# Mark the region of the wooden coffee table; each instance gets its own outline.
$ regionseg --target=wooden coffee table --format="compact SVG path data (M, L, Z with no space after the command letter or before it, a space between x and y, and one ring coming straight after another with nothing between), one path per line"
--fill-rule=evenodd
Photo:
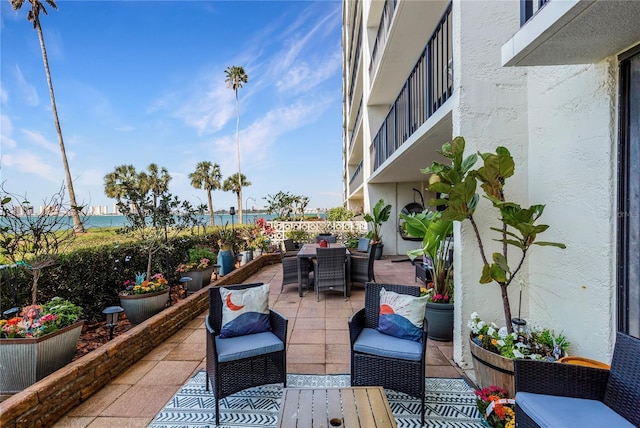
M361 427L397 427L383 388L379 387L346 387L342 388L325 388L321 389L301 388L285 388L278 419L278 427L284 428L295 427L303 428L321 427L325 428L338 427L346 428Z

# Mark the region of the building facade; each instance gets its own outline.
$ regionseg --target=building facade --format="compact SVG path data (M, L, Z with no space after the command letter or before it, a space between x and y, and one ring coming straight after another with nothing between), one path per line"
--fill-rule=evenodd
M516 284L510 286L510 301L530 323L562 331L570 341L572 354L610 362L616 330L640 336L640 143L640 2L603 0L481 1L343 0L343 107L344 197L346 208L367 213L381 197L394 208L390 219L382 228L384 254L402 254L418 245L399 233L399 212L434 197L426 191L428 177L419 170L444 159L436 151L456 136L465 136L468 152L493 152L498 145L507 147L516 161L515 174L506 186L507 197L523 205L546 204L541 222L550 226L543 239L565 243L567 249L536 247L530 252ZM499 289L495 284L479 285L482 263L471 225L466 221L455 225L454 273L455 281L454 360L464 368L471 367L467 323L470 313L477 312L483 320L503 320ZM498 219L491 204L482 204L475 213L476 222L490 225ZM489 232L483 238L486 245L495 245Z

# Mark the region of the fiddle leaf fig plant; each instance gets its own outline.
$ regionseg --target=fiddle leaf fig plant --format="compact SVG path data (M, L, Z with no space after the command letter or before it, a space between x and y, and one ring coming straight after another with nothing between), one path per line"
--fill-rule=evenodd
M515 163L507 148L500 146L496 148L495 153L478 153L464 157L465 141L463 137L459 136L449 143L445 143L439 153L451 162L447 165L436 161L429 167L422 169L422 173L430 175L428 190L441 195L431 200L429 206L444 206L441 219L445 221L460 221L469 220L473 229L483 262L483 269L479 282L484 284L494 282L500 286L506 327L512 333L511 312L507 289L522 267L527 254L533 245L566 248L564 244L555 242L537 241L538 235L546 231L549 226L535 223L543 214L545 205L533 205L526 209L516 203L506 200L504 186L507 179L514 175ZM484 196L499 212L498 220L502 227L489 226L490 230L497 232L498 236L492 240L502 243L502 252L494 252L489 259L474 215L480 199L477 189L478 183L484 192ZM520 253L515 262L511 264L508 251L509 246L518 248ZM484 164L476 169L472 169L477 161L479 156Z

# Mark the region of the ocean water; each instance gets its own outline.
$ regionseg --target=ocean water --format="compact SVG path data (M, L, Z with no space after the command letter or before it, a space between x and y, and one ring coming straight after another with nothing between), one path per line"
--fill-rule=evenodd
M128 224L126 217L121 215L92 215L83 217L83 222L86 229L96 228L121 227ZM243 215L243 224L254 224L257 219L261 217L267 220L273 219L274 215L270 215L262 213L249 213ZM215 214L214 219L215 225L220 226L227 224L228 226L232 226L232 217L228 214ZM71 217L63 217L64 222L71 228L73 221ZM209 223L209 219L208 214L202 217L203 224L208 225ZM238 224L238 217L236 214L233 218L233 224ZM3 224L3 220L0 216L0 224Z

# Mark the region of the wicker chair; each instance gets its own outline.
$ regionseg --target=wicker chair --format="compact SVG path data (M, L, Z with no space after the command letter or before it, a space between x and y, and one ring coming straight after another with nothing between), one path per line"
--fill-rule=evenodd
M420 399L421 409L421 421L424 426L425 412L425 366L427 335L427 319L424 320L421 340L416 342L385 335L377 331L380 308L380 291L383 287L388 291L415 296L420 296L420 288L415 286L373 283L369 282L365 284L365 307L354 314L348 322L350 335L351 357L351 386L368 386L377 385L413 396ZM377 343L384 340L384 346L374 350L370 342ZM413 358L406 359L410 354L399 351L406 348L411 349Z
M346 261L347 259L345 246L336 248L316 248L316 257L313 261L314 267L314 282L317 300L319 302L319 293L326 290L330 290L343 291L345 300L348 294L346 272Z
M320 243L320 241L324 240L328 243L337 243L337 237L334 235L317 235L315 238L315 242L318 243Z
M365 284L367 282L375 282L374 266L376 247L377 249L377 244L371 244L369 247L369 253L365 256L354 255L352 254L350 258L350 273L351 283L356 282Z
M546 426L550 422L557 426L640 426L640 339L618 332L610 370L577 365L520 359L514 359L516 399L516 419L519 427L535 427Z
M282 255L281 259L283 272L283 276L281 292L284 290L284 285L289 284L294 284L298 285L298 261L297 257L287 257ZM304 259L300 260L302 272L301 271L302 281L302 285L309 287L310 284L309 277L311 270L309 259Z
M215 398L215 411L216 425L219 425L219 400L244 389L267 384L283 383L286 388L286 337L288 320L278 313L271 309L270 316L271 332L261 333L223 339L219 338L222 321L222 303L219 287L211 287L209 291L209 314L205 320L207 330L206 347L206 391L211 383ZM224 285L230 289L244 289L262 285L262 283L252 283L254 284ZM282 349L274 352L264 352L258 347L267 348L278 344L278 340L282 342ZM248 341L249 336L253 339Z
M363 253L368 254L369 252L370 239L368 238L359 238L358 240L358 244L357 248L353 249L351 249L352 254L355 253Z
M298 249L296 247L296 245L292 239L285 239L283 242L284 247L284 251L282 254L283 257L294 257L298 254Z

